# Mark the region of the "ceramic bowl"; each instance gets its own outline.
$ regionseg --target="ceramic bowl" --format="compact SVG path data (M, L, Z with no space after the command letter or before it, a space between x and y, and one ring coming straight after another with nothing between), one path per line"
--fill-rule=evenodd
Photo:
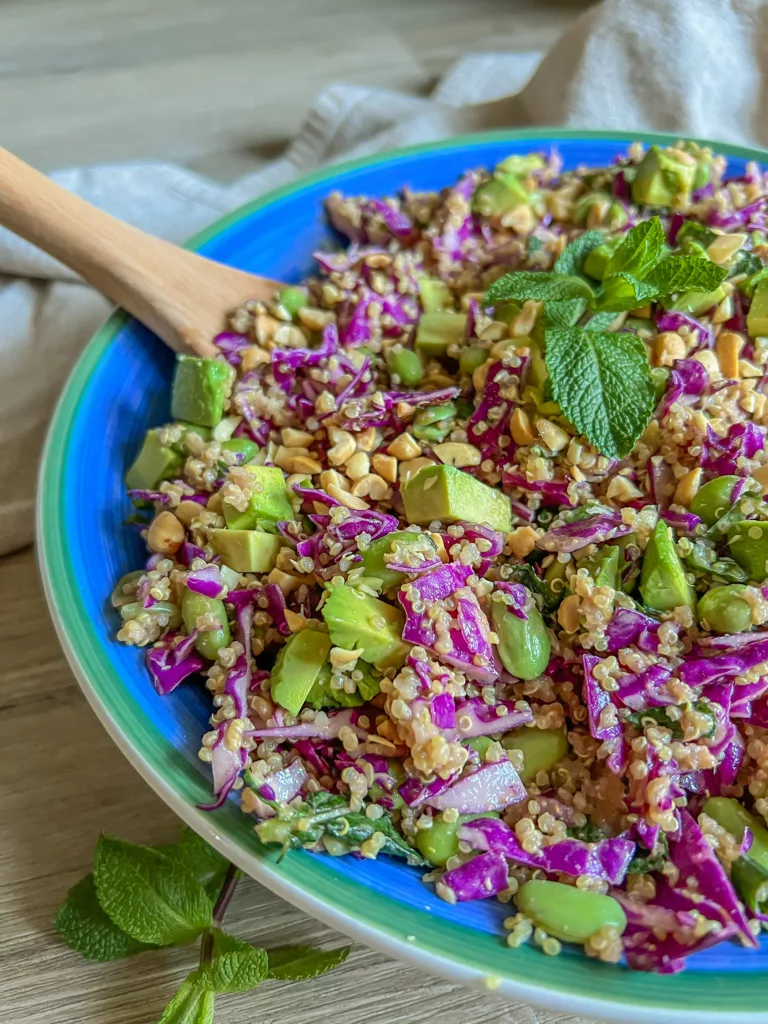
M122 312L116 312L90 342L69 379L52 423L41 469L38 519L40 560L47 596L60 638L80 685L111 736L143 777L179 816L235 863L274 892L348 935L435 974L558 1011L623 1021L768 1022L768 942L756 953L727 943L692 958L686 972L675 976L647 975L591 961L573 947L551 959L532 946L512 950L505 945L502 922L509 909L494 899L451 906L420 881L420 872L386 857L374 862L293 851L278 863L278 850L262 847L233 798L219 812L203 813L194 806L211 798L208 770L196 757L211 706L202 688L187 684L166 698L155 694L145 669L143 652L118 644L114 638L118 623L107 599L117 578L144 562L138 530L123 523L132 510L121 479L147 428L168 421L173 356L151 333ZM387 153L321 171L246 205L193 239L189 246L218 261L292 283L313 271L312 251L340 245L323 216L323 198L334 189L353 194L389 195L405 185L426 191L452 184L465 169L492 166L508 154L557 147L567 167L607 165L635 139L669 145L670 139L658 136L543 129L469 136ZM748 159L767 160L768 154L733 147L713 145L730 157L733 173L741 173Z

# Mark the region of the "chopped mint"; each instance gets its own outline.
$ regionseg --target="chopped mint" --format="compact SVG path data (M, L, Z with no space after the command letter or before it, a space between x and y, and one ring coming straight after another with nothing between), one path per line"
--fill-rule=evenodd
M568 244L555 263L554 269L557 273L571 276L580 275L583 271L584 261L591 251L601 245L604 241L604 234L597 230L589 230L579 236Z

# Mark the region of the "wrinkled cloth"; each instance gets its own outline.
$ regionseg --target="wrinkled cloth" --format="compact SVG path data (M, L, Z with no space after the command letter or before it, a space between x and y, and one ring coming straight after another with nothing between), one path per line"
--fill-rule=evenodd
M629 130L660 130L725 141L768 145L768 111L760 106L761 82L768 72L768 0L608 0L586 12L542 60L539 54L488 54L463 57L428 99L341 84L330 87L317 98L300 133L282 157L226 188L170 164L117 165L60 171L51 176L60 184L122 219L178 243L237 206L322 165L397 146L440 139L457 133L534 124ZM0 555L32 541L35 474L47 423L66 376L87 341L110 311L110 304L62 266L32 246L0 229L0 432Z

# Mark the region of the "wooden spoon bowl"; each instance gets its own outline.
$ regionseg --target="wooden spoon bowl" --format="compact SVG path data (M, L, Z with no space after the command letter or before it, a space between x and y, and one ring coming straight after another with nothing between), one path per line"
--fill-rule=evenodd
M0 223L71 268L104 295L131 313L177 352L191 352L202 357L218 354L212 339L226 327L227 315L248 300L269 300L282 283L225 266L150 235L107 214L70 193L4 149L0 148Z

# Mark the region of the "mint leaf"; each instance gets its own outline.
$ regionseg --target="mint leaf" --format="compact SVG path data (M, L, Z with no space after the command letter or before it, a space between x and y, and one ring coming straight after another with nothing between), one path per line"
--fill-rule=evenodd
M603 282L603 289L597 300L597 308L616 312L634 309L660 297L660 292L657 286L646 281L640 280L628 272L620 271L610 277L606 277Z
M543 313L544 327L567 327L574 326L583 315L588 305L584 299L578 298L546 302Z
M657 216L641 222L627 232L621 243L614 252L606 267L604 278L623 271L639 279L643 278L661 258L665 249L665 232Z
M213 952L214 958L226 953L233 952L247 952L254 948L250 943L240 940L228 933L218 928L213 928Z
M212 903L202 886L187 870L169 857L154 850L102 835L97 844L94 861L94 876L99 902L113 922L121 929L137 940L162 946L193 942L212 922Z
M603 243L604 239L603 233L597 230L588 230L570 242L569 242L553 266L556 273L567 275L579 275L582 271L584 260L591 251Z
M647 353L643 342L633 334L557 328L545 331L546 362L552 386L553 395L567 418L601 453L611 458L622 458L628 454L647 426L656 405Z
M107 962L124 958L155 947L133 939L114 924L99 904L93 874L91 872L70 889L57 914L54 925L63 941L71 948L86 958L94 961Z
M305 946L283 947L268 951L269 965L269 978L284 981L300 981L312 979L333 969L345 961L349 954L351 947L345 946L334 950L324 951Z
M174 997L166 1007L160 1019L158 1024L212 1024L214 1017L214 1007L215 993L199 984L190 976L182 984Z
M266 951L249 945L248 948L222 954L209 963L190 974L189 980L218 994L229 993L246 992L260 984L268 976L268 961Z
M180 841L175 845L165 848L161 848L160 852L170 856L175 862L188 870L206 890L213 899L217 896L229 865L228 861L195 832L189 828L185 828Z
M566 831L569 838L574 838L587 843L597 843L607 838L604 832L596 826L590 822L586 822L584 825L568 827Z
M731 269L730 276L751 275L762 270L764 266L761 260L753 252L742 252L738 260Z
M484 308L492 307L504 301L512 300L529 300L544 301L570 299L579 297L589 299L593 298L593 291L587 282L575 276L565 276L554 272L538 271L519 271L504 276L492 284L485 294L483 302Z
M672 255L661 261L648 275L645 283L656 287L660 296L691 290L696 291L709 292L718 287L728 271L703 255Z
M607 331L611 329L617 318L618 314L614 311L607 311L597 313L591 317L584 326L584 329L593 331L597 330L602 331Z

